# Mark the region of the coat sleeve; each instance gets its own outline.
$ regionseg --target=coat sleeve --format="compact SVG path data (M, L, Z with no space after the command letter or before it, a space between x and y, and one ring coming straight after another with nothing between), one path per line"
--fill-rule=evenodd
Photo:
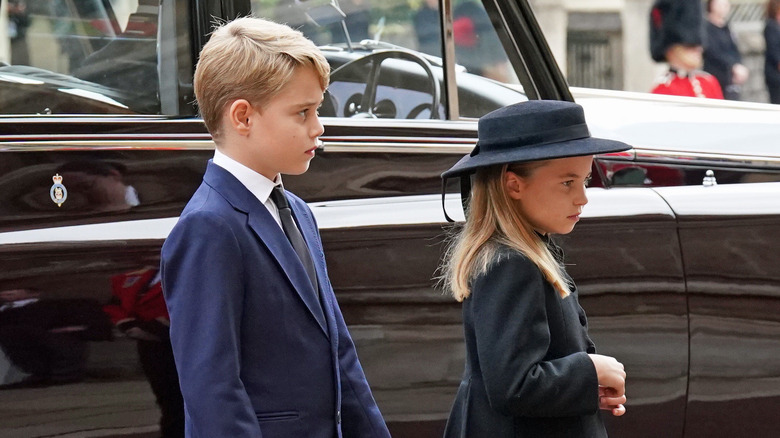
M469 300L473 300L473 321L478 358L488 398L493 409L508 416L555 417L591 414L598 411L598 383L594 365L586 353L580 352L550 360L545 359L551 343L548 321L551 315L545 303L546 281L537 267L520 253L504 255L484 273L475 279Z
M373 396L357 355L356 349L348 330L331 285L327 275L327 268L325 267L325 276L327 283L322 286L332 304L338 333L338 368L341 386L341 419L342 437L347 438L389 438L390 434ZM319 258L325 266L324 253L316 221L310 209L301 200L301 207L303 212L313 228L316 239L315 257Z
M262 437L253 407L240 377L240 325L244 287L242 283L243 271L239 244L236 236L223 219L212 213L196 211L182 217L163 246L161 264L164 295L170 315L170 335L187 417L196 437Z

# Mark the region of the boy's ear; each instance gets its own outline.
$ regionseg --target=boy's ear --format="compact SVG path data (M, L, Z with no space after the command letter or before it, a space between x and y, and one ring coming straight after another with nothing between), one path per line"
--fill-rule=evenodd
M239 134L244 135L248 134L251 124L251 119L250 117L254 110L250 103L244 99L237 99L231 103L227 113L228 121L229 123Z
M523 196L526 184L524 180L519 176L513 172L509 171L505 171L503 177L503 181L506 192L510 198L516 200L520 200Z

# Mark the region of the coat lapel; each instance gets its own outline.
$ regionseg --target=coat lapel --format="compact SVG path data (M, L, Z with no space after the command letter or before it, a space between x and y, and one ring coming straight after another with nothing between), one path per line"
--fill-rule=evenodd
M289 281L293 287L319 325L325 335L329 336L324 316L320 308L318 293L313 287L301 262L283 231L264 205L229 172L210 161L203 180L222 195L235 208L248 214L248 225L258 238L266 247L277 261ZM309 239L304 237L309 245Z

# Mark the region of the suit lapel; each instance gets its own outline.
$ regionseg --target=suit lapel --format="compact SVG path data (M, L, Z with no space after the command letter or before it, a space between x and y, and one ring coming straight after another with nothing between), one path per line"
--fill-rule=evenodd
M247 214L249 227L275 258L289 281L295 290L319 325L325 335L329 336L324 316L320 308L318 293L314 289L311 283L303 265L280 227L264 205L230 173L210 161L204 178L205 182L217 191L237 209ZM306 243L310 244L310 240L305 237Z

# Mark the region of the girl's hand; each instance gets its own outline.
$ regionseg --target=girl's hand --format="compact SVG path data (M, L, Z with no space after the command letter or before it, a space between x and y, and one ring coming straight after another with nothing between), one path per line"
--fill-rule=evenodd
M597 375L598 384L603 387L609 388L613 391L609 393L611 397L619 397L624 395L625 391L625 385L626 373L622 364L612 357L596 354L589 354L590 359L593 361Z
M615 395L615 390L612 388L601 386L599 388L599 408L603 410L611 410L613 416L622 416L626 411L624 404L626 402L626 398L625 394L618 396Z

